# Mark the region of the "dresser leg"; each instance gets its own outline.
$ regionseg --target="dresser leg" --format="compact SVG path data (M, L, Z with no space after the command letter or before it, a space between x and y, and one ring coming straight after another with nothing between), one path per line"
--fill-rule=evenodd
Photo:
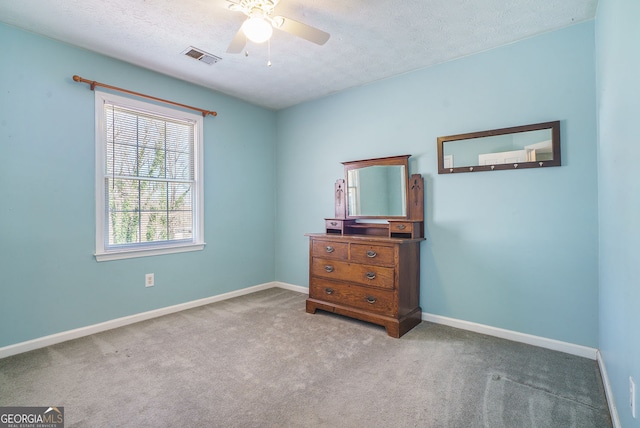
M385 327L388 336L395 338L399 338L400 337L399 324L395 323L391 324L386 324Z
M416 326L421 323L421 309L419 306L406 316L397 321L384 323L384 326L388 335L395 338L399 338Z
M315 304L314 304L308 300L306 302L306 312L311 314L315 314L317 308Z

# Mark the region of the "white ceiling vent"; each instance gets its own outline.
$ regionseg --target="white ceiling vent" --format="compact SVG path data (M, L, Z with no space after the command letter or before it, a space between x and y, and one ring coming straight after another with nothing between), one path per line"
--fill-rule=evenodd
M192 47L190 47L185 50L182 53L185 55L210 65L214 64L222 59L222 58L205 52L199 49Z

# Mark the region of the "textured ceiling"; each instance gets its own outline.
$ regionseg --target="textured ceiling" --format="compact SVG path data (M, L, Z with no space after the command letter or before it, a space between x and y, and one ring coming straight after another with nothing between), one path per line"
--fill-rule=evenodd
M268 45L247 43L248 54L226 54L226 49L245 18L241 13L229 10L226 0L1 0L0 5L0 21L18 27L116 58L218 91L270 109L280 109L346 89L465 56L594 18L598 0L403 0L397 1L363 0L280 0L274 13L320 28L332 35L327 44L320 46L275 29L270 48L272 67L267 67ZM223 59L213 65L208 65L181 54L191 45Z

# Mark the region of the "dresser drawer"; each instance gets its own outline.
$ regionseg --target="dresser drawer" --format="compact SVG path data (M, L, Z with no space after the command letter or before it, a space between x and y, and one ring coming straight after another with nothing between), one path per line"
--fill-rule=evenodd
M347 280L369 286L390 289L394 289L394 270L393 268L370 265L352 263L349 275L346 279Z
M346 262L334 260L317 258L312 258L311 273L314 276L329 278L337 280L344 280L350 277L350 264Z
M312 262L311 271L312 275L341 281L348 281L379 288L394 289L394 270L393 268L344 262L340 261L316 258L313 258Z
M348 306L388 316L395 316L397 309L397 305L392 291L363 287L355 285L338 283L318 278L312 278L309 289L309 294L310 298Z
M325 219L325 228L328 229L340 229L340 231L343 227L343 220L333 219Z
M327 241L314 240L312 243L312 254L314 257L318 257L334 259L339 259L346 260L348 256L348 243Z
M394 254L394 247L374 245L358 244L351 244L351 251L350 260L353 261L367 264L386 265L395 265Z
M402 233L411 234L413 233L414 225L412 222L391 222L389 223L390 229L390 233Z

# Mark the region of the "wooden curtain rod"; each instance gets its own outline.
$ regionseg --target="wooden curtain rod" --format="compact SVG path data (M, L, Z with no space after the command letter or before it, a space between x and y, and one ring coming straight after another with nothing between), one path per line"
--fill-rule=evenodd
M95 87L98 86L134 95L140 97L146 98L165 103L201 112L204 118L208 115L217 116L217 112L213 111L206 110L191 106L174 102L128 90L121 88L105 84L98 82L85 79L77 75L73 75L73 80L77 82L81 82L89 84L91 90L95 90Z

